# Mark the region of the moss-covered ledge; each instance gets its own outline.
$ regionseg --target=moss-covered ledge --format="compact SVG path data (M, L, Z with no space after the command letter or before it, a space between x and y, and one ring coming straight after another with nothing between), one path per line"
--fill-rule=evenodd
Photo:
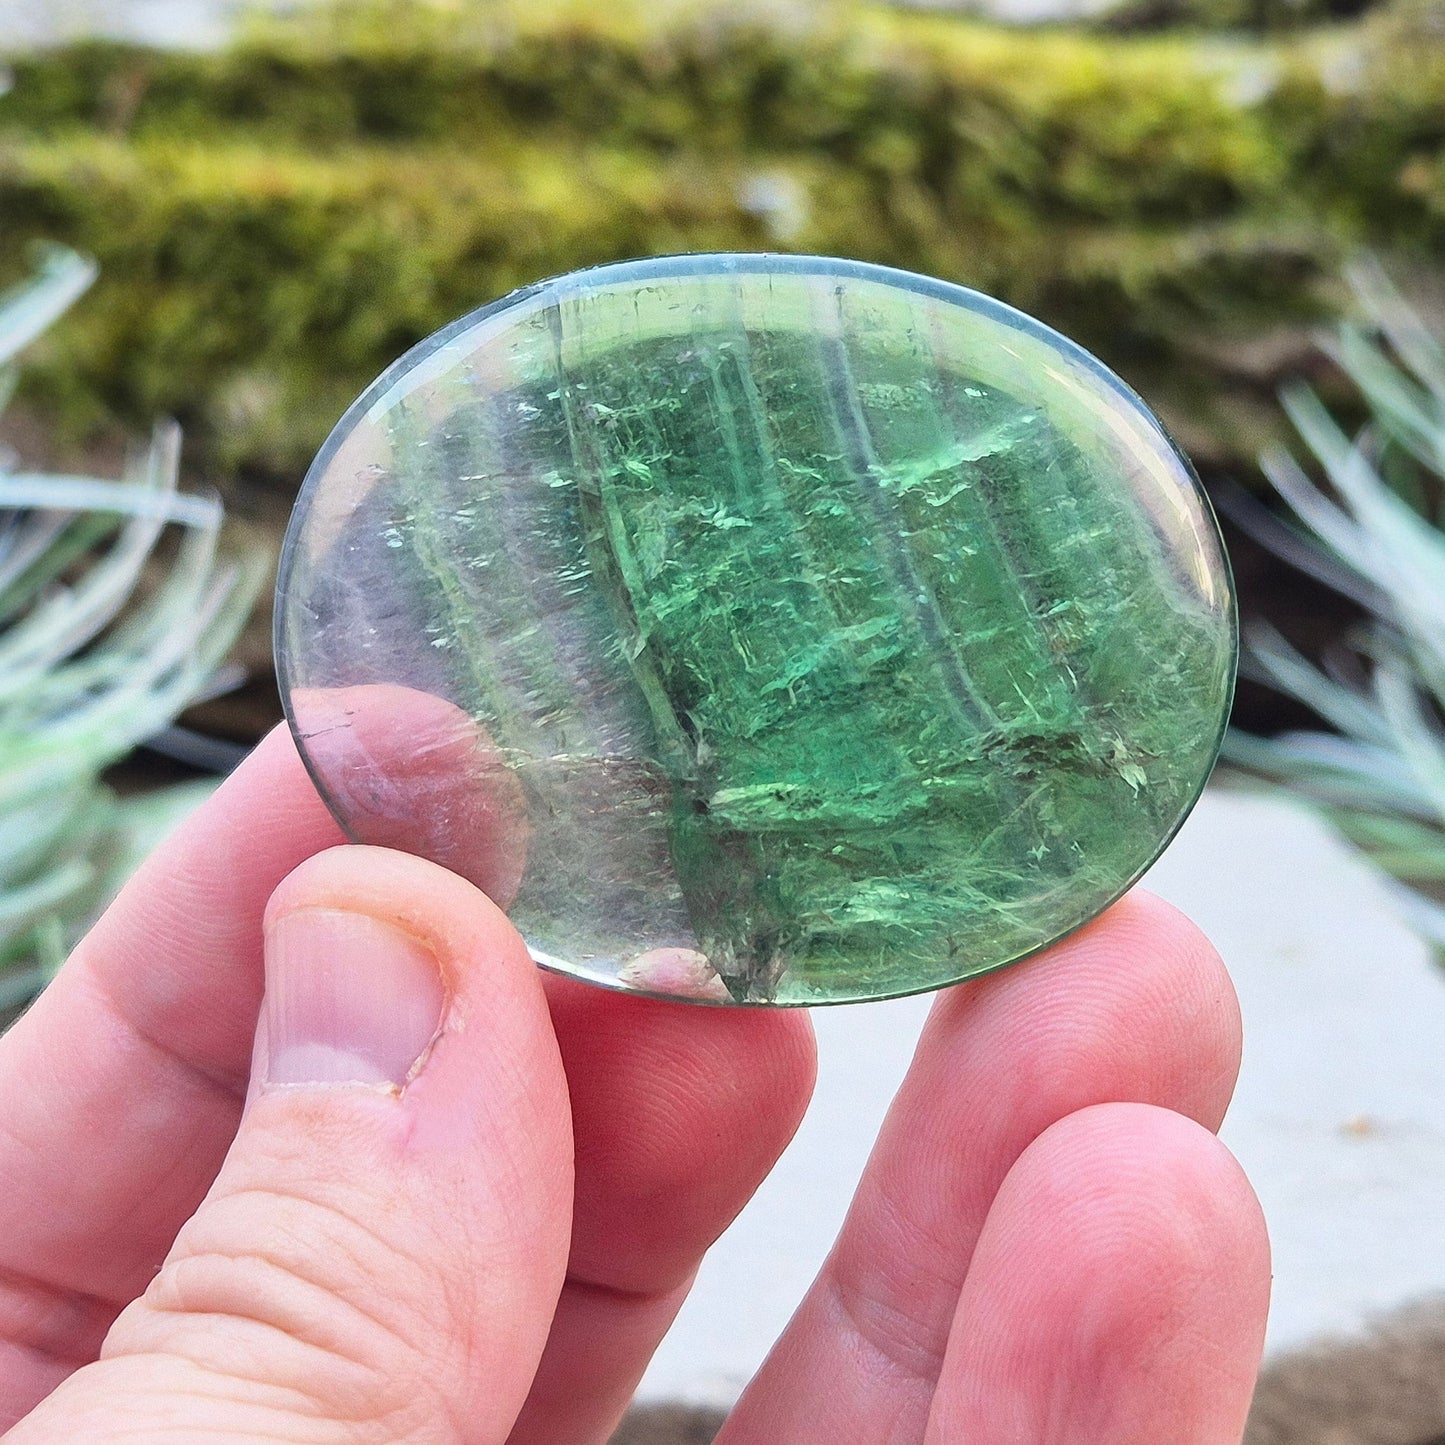
M14 59L15 87L0 103L0 256L18 259L24 242L50 237L96 255L104 280L37 361L31 388L78 426L108 414L137 423L161 410L180 414L223 460L294 473L352 394L414 338L514 285L576 265L656 251L741 247L841 252L958 279L1016 301L1098 350L1162 408L1190 446L1212 460L1248 458L1268 430L1274 374L1297 353L1303 323L1328 309L1338 261L1361 244L1424 257L1445 238L1445 67L1384 20L1274 43L1007 31L965 21L839 3L768 21L711 0L649 16L643 4L487 7L487 23L409 0L379 0L260 30L220 55L164 54L98 43Z

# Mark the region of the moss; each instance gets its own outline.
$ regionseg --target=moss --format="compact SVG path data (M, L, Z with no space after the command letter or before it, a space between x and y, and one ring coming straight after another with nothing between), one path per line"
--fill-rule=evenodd
M15 90L0 103L0 253L45 236L85 248L102 263L104 284L65 327L30 383L77 426L109 413L137 423L160 409L182 414L225 460L295 470L352 393L415 338L515 285L590 262L664 251L764 247L850 254L975 284L1040 314L1120 367L1213 458L1235 458L1257 441L1264 387L1217 360L1231 342L1322 315L1337 260L1359 243L1424 250L1442 238L1440 163L1445 68L1425 58L1398 18L1349 32L1360 60L1342 82L1345 40L1327 36L1267 47L996 30L973 22L843 4L769 18L711 3L648 10L639 4L456 7L370 0L259 28L220 55L171 55L97 43L17 59Z
M130 134L196 135L227 126L316 146L341 146L364 140L460 145L505 130L607 138L610 143L722 152L814 149L865 168L937 179L984 148L1026 193L1046 190L1067 205L1156 207L1196 217L1272 185L1269 137L1196 64L1189 47L1173 41L1123 44L1074 35L1020 34L956 20L844 6L820 10L804 33L704 4L658 19L623 4L584 15L553 4L512 9L508 23L480 29L458 17L452 33L416 24L436 7L394 2L346 6L303 25L267 31L219 56L175 56L100 44L19 59L6 112L32 134L78 125Z

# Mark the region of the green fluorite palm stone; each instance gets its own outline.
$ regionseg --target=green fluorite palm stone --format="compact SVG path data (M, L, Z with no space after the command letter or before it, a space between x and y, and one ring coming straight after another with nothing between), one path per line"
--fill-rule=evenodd
M1190 468L1137 397L1090 355L1027 316L963 288L870 265L808 257L715 255L609 265L526 288L447 327L391 367L344 417L308 476L288 539L279 588L277 658L293 729L317 784L351 837L426 854L472 879L504 905L541 964L614 987L725 1003L808 1004L881 997L945 985L1027 956L1098 915L1152 863L1198 796L1217 754L1232 688L1237 633L1228 571L1215 523Z

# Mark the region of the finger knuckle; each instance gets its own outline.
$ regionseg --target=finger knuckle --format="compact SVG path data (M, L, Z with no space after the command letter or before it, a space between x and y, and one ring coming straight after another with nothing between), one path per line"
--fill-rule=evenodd
M237 1380L242 1388L282 1393L305 1415L346 1422L359 1440L396 1441L417 1438L407 1422L446 1420L447 1413L406 1301L386 1292L384 1282L415 1276L409 1261L399 1261L394 1247L328 1203L255 1189L209 1203L191 1224L141 1299L121 1317L109 1351L158 1351L185 1356L208 1371Z

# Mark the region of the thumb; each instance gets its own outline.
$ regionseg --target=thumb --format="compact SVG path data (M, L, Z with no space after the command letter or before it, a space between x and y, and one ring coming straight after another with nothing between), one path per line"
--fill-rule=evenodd
M505 918L477 889L430 863L380 849L347 846L309 859L279 887L266 913L266 985L247 1110L221 1172L145 1294L117 1318L97 1362L76 1372L6 1436L7 1445L126 1441L503 1442L526 1396L565 1273L571 1210L570 1128L564 1079L537 970Z

